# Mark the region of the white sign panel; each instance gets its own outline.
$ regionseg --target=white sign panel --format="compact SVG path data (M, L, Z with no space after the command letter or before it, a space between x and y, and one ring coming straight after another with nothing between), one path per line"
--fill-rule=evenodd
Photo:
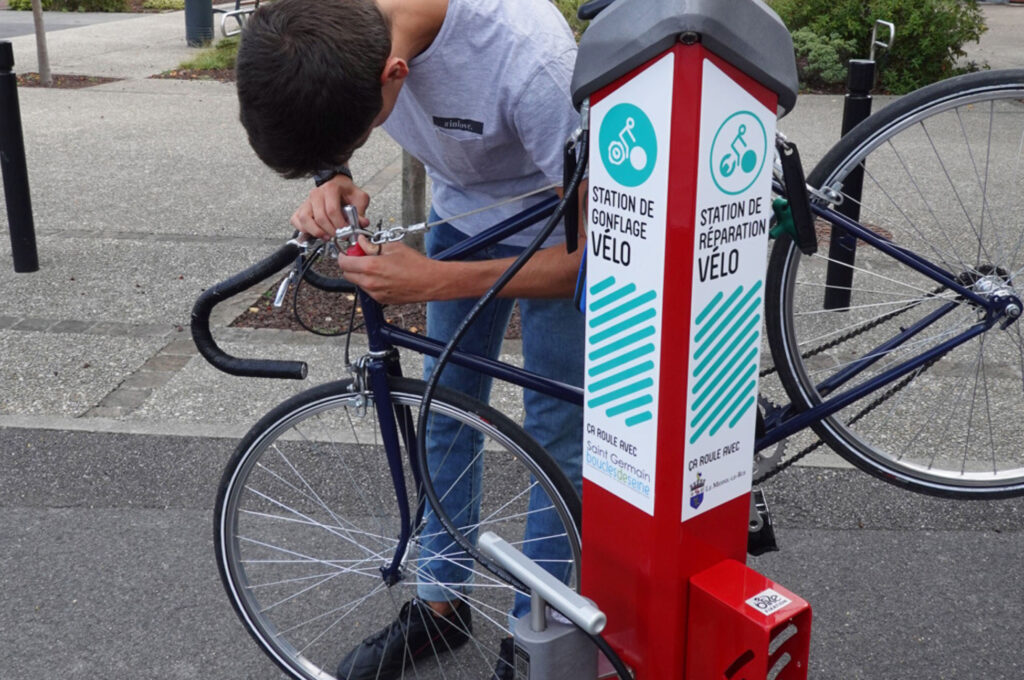
M658 367L661 345L664 258L674 55L668 54L592 108L588 200L586 368L584 395L584 477L646 512L653 515L659 390Z
M689 519L750 491L762 322L765 266L771 208L771 183L776 116L707 59L703 65L700 141L698 164L690 332L685 450L683 520Z

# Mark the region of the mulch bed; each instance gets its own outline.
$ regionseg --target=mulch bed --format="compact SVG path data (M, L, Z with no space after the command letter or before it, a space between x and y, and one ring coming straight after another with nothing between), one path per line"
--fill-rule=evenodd
M235 73L234 69L174 69L163 73L151 76L154 79L206 80L212 80L222 82L235 82Z
M318 332L333 335L342 334L347 330L354 306L355 308L354 332L361 332L361 313L354 294L325 292L310 285L300 285L297 297L294 288L290 289L284 304L279 308L273 307L273 302L280 280L278 280L233 321L231 326L236 327L283 329L301 331L311 328ZM384 314L387 321L412 332L425 333L426 319L426 303L384 306ZM512 339L521 338L521 328L517 306L513 312L505 337Z
M127 6L125 11L131 13L161 13L167 11L173 11L175 10L159 9L153 9L144 7L146 0L127 0Z
M60 89L79 89L119 81L119 78L92 76L52 74L53 84L49 87ZM42 87L39 73L33 72L17 74L17 83L19 87Z

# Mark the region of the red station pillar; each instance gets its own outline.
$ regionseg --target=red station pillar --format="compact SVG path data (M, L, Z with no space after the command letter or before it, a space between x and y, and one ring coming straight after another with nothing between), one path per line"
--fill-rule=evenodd
M714 53L698 33L688 33L661 52L590 93L587 308L583 516L583 591L608 615L607 639L641 680L734 678L763 679L779 663L781 680L806 677L810 622L808 603L745 566L771 189L778 93Z

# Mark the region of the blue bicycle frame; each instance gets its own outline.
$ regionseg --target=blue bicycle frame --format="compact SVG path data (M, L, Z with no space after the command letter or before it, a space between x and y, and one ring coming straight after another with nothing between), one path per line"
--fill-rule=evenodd
M915 371L988 330L1002 319L1007 305L1021 302L1013 297L987 299L958 282L953 274L915 254L901 248L840 213L825 206L811 204L813 213L838 228L927 277L983 310L984 317L963 332L883 372L848 391L836 393L847 383L883 357L919 334L958 306L958 302L949 302L913 324L817 386L818 393L830 395L814 408L799 412L791 405L785 407L765 425L764 435L756 440L755 450L762 450ZM379 358L370 362L371 375L384 369L383 358L395 348L405 348L419 353L436 357L442 352L445 343L407 331L384 321L381 306L360 290L359 300L362 307L371 354ZM478 371L491 377L577 404L584 404L584 394L581 388L554 381L523 369L469 353L455 351L450 358L453 363ZM440 254L439 260L457 260L497 242L552 214L559 199L550 198ZM386 383L383 391L374 390L378 408L389 404Z

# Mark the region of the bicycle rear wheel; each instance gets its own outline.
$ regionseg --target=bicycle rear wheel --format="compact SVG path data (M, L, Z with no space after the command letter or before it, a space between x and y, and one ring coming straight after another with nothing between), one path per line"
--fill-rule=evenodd
M395 619L403 603L417 594L417 580L433 578L419 564L424 544L437 545L436 537L424 536L423 505L409 467L409 452L403 451L404 475L415 531L402 557L401 579L389 586L380 572L397 551L400 522L397 495L381 441L379 419L370 394L353 391L347 382L337 382L307 390L272 410L246 435L224 471L215 512L215 542L219 571L231 602L249 633L274 662L293 678L325 680L335 678L337 665L348 651ZM441 389L430 406L430 418L452 420L481 439L484 463L479 530L491 530L521 547L527 502L532 492L548 497L548 511L558 518L558 531L546 539L566 544L572 585L578 586L580 500L555 464L520 428L498 412L465 396ZM499 641L510 633L508 615L516 590L475 563L460 561L474 583L462 600L472 608L472 632L469 643L453 652L437 649L406 665L404 678L489 678L498 659ZM425 385L420 381L391 378L391 396L403 446L415 446L413 426Z
M999 289L1020 297L1024 253L1024 70L970 74L938 83L901 98L856 127L825 156L808 178L809 183L859 208L861 224L897 246L917 254L954 274L960 283L987 294ZM1003 331L998 325L889 386L873 393L812 427L835 451L859 467L886 480L921 492L960 497L991 497L1024 494L1024 335L1017 321ZM773 357L790 398L801 411L821 402L828 394L843 392L953 336L979 321L977 308L916 271L864 243L858 243L853 264L841 263L829 248L832 231L828 224L818 221L819 253L804 257L788 237L775 244L770 260L766 296L766 320ZM826 382L918 321L948 305L952 310L925 330L892 349L878 352L881 359L839 388ZM863 169L863 194L859 202L848 195L858 169ZM826 289L839 298L830 308L824 304Z

